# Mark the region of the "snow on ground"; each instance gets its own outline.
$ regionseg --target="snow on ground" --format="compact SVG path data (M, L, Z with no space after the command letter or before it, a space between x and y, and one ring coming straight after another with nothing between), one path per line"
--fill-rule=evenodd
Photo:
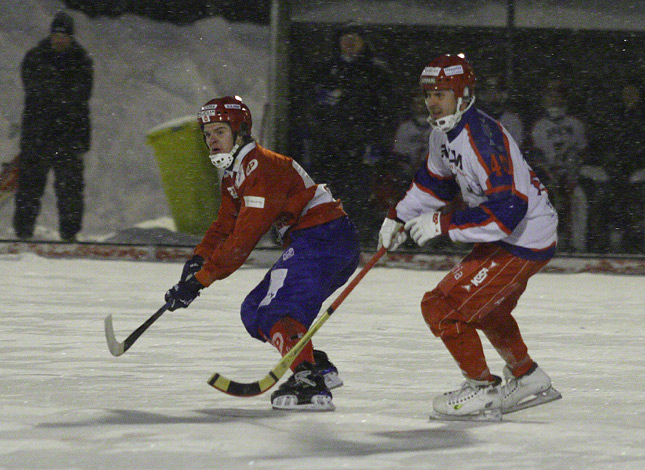
M45 259L29 254L0 257L0 289L3 306L0 321L0 469L91 469L116 468L193 469L266 469L289 468L326 469L645 469L645 395L642 378L643 333L642 318L645 302L642 277L592 274L539 274L533 278L515 313L533 356L550 375L563 400L506 416L502 423L440 423L427 421L433 396L460 384L460 373L439 340L431 335L419 315L419 298L439 281L443 273L374 267L313 339L315 345L327 351L340 370L346 385L334 392L335 413L291 413L271 410L268 394L246 399L228 397L205 384L212 373L219 372L236 380L251 381L263 376L280 359L273 348L248 337L239 320L239 303L264 274L263 269L245 268L208 288L188 310L163 315L123 357L110 356L103 334L103 317L113 314L117 338L122 341L163 303L163 292L176 281L182 265L171 263ZM499 373L503 363L490 347L486 349L491 368Z

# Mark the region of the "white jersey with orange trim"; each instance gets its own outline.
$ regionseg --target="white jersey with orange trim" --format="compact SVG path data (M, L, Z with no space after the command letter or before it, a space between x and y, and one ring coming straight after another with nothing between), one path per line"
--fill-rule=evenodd
M545 188L528 164L510 134L500 123L473 106L466 112L456 127L447 133L434 129L429 138L429 154L424 166L418 171L409 190L396 207L397 218L405 222L425 212L440 209L460 195L467 208L453 212L448 234L454 242L479 243L497 243L518 256L529 259L545 259L553 256L557 239L557 214L550 202Z

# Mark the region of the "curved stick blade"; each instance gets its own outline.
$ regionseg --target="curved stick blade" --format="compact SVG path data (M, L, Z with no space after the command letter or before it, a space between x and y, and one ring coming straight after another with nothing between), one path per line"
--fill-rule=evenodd
M229 379L217 373L212 376L208 381L209 385L229 395L240 397L249 397L261 394L273 387L284 373L284 372L279 376L275 375L272 370L262 379L255 382L247 383L237 382Z
M112 355L117 357L121 355L125 352L124 343L120 343L116 340L113 327L112 316L110 313L104 320L104 324L105 334L109 350Z

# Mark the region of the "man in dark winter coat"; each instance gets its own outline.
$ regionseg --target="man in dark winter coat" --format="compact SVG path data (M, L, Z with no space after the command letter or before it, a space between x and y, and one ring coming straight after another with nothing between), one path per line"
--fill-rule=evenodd
M312 153L311 171L315 178L328 182L334 196L341 199L346 210L357 224L363 242L374 234L384 214L379 214L377 219L370 220L369 206L370 184L373 167L377 160L389 152L399 116L394 112L396 100L391 74L385 63L375 56L360 27L354 24L345 26L338 32L335 55L318 75L311 115Z
M51 25L51 34L26 54L21 65L21 73L25 94L25 104L22 121L22 132L20 146L19 186L15 199L16 205L13 223L16 234L20 239L27 239L33 236L35 222L39 212L49 170L53 169L55 180L54 185L59 216L59 231L61 240L73 242L82 225L84 181L82 157L90 148L90 123L88 102L90 98L93 84L93 64L87 53L75 40L73 18L64 12L58 12Z

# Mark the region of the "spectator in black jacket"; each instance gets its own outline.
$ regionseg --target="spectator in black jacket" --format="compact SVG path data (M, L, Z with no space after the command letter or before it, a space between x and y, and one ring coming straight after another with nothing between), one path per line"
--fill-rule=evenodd
M16 235L23 240L33 236L35 222L40 210L41 201L46 185L49 170L53 169L55 179L54 184L59 216L59 234L63 241L74 241L77 233L81 230L83 212L84 174L83 154L89 150L91 129L88 104L93 86L93 64L87 53L75 40L73 18L64 12L58 12L51 25L51 33L34 48L28 51L21 65L21 74L25 95L20 146L19 187L16 194L13 224Z
M370 190L369 186L375 163L389 153L399 117L394 111L400 104L396 98L392 77L387 65L375 56L360 25L349 24L342 27L337 36L334 54L318 74L312 97L314 101L312 108L310 127L312 143L311 175L317 180L326 180L335 197L342 200L345 209L355 221L362 239L366 241L376 233L383 214L373 217L370 213Z
M645 107L641 82L637 80L626 80L621 83L617 83L615 89L619 94L618 104L613 110L611 118L617 125L611 126L612 132L606 150L604 162L610 177L609 218L612 224L611 239L611 250L628 253L645 253L645 235L644 230L645 200ZM607 215L606 205L604 214Z

